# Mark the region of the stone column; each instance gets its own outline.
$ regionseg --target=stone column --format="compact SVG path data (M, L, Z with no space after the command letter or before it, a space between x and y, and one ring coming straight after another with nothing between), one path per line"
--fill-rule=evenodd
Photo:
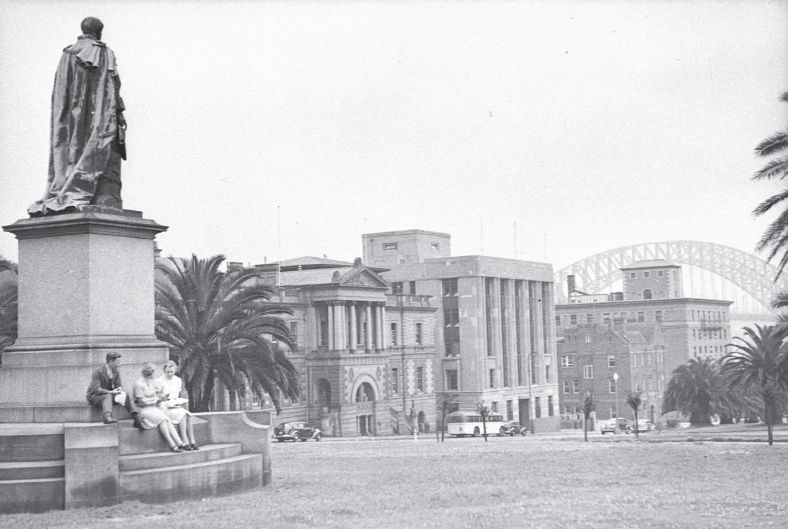
M377 310L377 320L379 332L379 338L378 349L382 351L382 350L386 349L386 329L385 325L384 316L383 304L378 304L376 308Z
M337 302L335 307L336 331L335 335L337 343L336 349L341 350L346 350L347 346L346 334L347 330L345 310L345 302Z
M354 302L349 302L350 320L350 352L356 352L357 346L357 335L358 331L357 322L356 306Z
M366 324L365 347L365 352L369 352L374 348L373 339L373 329L372 308L370 303L367 303L365 309Z
M329 350L335 350L335 326L334 319L335 321L334 308L333 303L329 302L327 305L328 319L327 317L328 337L328 346Z

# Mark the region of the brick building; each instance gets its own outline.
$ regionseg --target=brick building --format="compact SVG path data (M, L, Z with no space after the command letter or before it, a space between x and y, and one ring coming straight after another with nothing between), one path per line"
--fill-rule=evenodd
M569 303L556 305L556 325L559 342L559 356L596 354L600 359L594 359L594 364L604 365L604 360L609 353L602 345L612 336L614 342L621 342L616 350L636 361L651 360L652 364L638 365L617 362L615 370L619 376L619 396L624 395L630 390L655 391L658 398L648 397L655 407L651 410L650 405L641 411L659 421L661 395L674 369L693 357L709 356L720 357L726 353L726 344L730 342L730 301L684 297L680 267L663 260L638 261L622 268L623 291L604 295L586 293L577 289L571 276L568 281ZM597 400L607 394L603 388L612 374L609 370L595 371L593 386ZM563 367L559 372L562 390L567 382L571 385L576 377L576 372ZM561 411L573 410L577 401L572 394L562 394L564 406ZM608 418L611 410L598 407L598 418ZM574 342L579 339L592 341L589 347L580 347ZM635 367L647 367L646 372L632 371ZM596 381L597 376L603 377L603 381ZM626 408L627 417L632 413ZM631 334L638 333L642 339Z
M380 275L392 284L392 292L405 296L427 295L436 308L434 327L435 356L433 377L438 403L449 400L456 409L473 410L481 400L508 419L531 425L537 431L555 430L559 428L552 268L549 264L480 256L450 256L450 234L420 230L403 230L362 235L365 262L384 269Z

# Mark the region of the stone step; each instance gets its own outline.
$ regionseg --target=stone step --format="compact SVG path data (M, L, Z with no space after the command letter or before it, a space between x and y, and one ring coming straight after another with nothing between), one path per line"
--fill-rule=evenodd
M142 430L135 428L130 420L123 420L118 422L119 447L120 456L159 452L166 452L170 449L156 427L150 430ZM195 438L198 445L208 444L210 439L209 425L205 420L192 415L192 421ZM175 425L176 429L180 435L179 426Z
M49 461L28 461L0 462L0 481L52 478L64 478L64 460L51 460Z
M167 467L177 465L186 465L219 460L241 455L242 449L240 444L215 444L202 446L198 451L184 451L180 453L166 452L146 453L121 456L119 460L119 471L134 471Z
M49 510L64 509L65 480L62 476L55 478L0 480L0 513L35 512L43 512Z
M262 486L262 454L245 454L217 460L198 463L121 472L119 482L120 499L123 501L136 500L149 503L158 503L209 497L254 489Z
M101 422L103 415L101 410L85 403L76 405L40 406L17 406L7 405L0 408L0 423L53 423L76 422ZM123 406L114 406L113 415L116 419L130 419L130 414Z
M22 462L62 460L64 456L63 424L44 424L16 423L14 424L0 424L0 462Z

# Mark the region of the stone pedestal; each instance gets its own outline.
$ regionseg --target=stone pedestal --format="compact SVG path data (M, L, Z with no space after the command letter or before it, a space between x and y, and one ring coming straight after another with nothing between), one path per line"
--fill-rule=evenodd
M167 346L154 337L154 236L168 228L142 217L140 212L93 207L78 212L20 220L2 228L16 236L19 242L19 329L16 343L4 351L0 373L0 422L76 422L97 420L101 414L87 406L85 395L93 370L104 364L107 352L116 351L122 355L121 377L126 390L130 391L144 363L152 362L159 367L168 359Z

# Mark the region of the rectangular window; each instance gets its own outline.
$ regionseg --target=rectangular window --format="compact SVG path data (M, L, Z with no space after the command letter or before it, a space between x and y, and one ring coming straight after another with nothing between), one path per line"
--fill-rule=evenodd
M298 331L298 322L291 322L289 323L290 329L290 338L294 346L296 346L298 341L297 339Z
M391 383L392 393L397 394L399 393L399 381L398 368L391 368Z
M608 355L607 358L607 364L608 368L615 368L616 366L616 359L615 355Z
M576 379L572 381L572 393L577 395L580 391L580 381Z
M664 275L664 271L661 270L657 272L658 277L663 277Z
M559 315L555 315L555 322L557 327L560 327L561 325L561 316Z
M548 396L548 416L554 416L554 411L553 396Z
M615 418L616 416L615 412L615 408L614 407L610 407L609 411L609 415L611 418Z
M586 323L590 325L591 323L592 325L594 321L593 314L586 314Z
M630 278L633 279L637 278L637 273L635 272L630 272Z
M458 278L453 278L451 279L443 279L442 284L443 296L445 297L458 295Z
M551 372L550 365L546 365L545 368L545 381L546 383L550 383L551 381Z
M446 375L446 390L458 390L458 374L456 369L449 369L445 371Z
M607 313L603 313L603 324L610 324L610 313L609 313L605 312Z
M616 393L616 380L612 377L608 379L609 387L609 393L613 394Z
M390 251L397 250L398 246L399 245L395 242L390 242L386 243L383 243L383 250L386 251Z
M415 339L416 345L420 345L419 346L423 345L423 341L422 324L421 322L416 322L415 325Z
M577 325L577 315L575 314L571 314L570 317L570 325Z
M586 379L593 379L593 365L591 364L587 364L583 366L583 378Z
M568 368L573 366L573 357L570 355L562 355L561 358L561 367Z
M401 282L393 282L391 285L393 295L394 294L402 294L403 292L403 283Z
M441 248L440 247L439 243L435 242L432 242L431 244L431 248L433 251L437 251Z
M391 339L390 340L391 346L397 346L397 323L392 322L390 325L390 335Z
M649 278L650 276L650 272L647 271L643 273L644 277L645 278Z
M416 282L414 281L410 281L408 282L409 290L409 294L414 295L416 294Z
M536 418L540 418L542 413L540 401L540 396L539 398L538 396L534 398L534 414Z
M416 370L416 390L418 391L422 391L424 390L423 385L423 372L424 368L422 367L417 367Z
M571 391L571 381L567 380L563 380L562 384L563 388L563 393L568 395Z
M637 322L644 322L645 320L645 313L643 312L637 312Z
M495 385L495 369L490 369L489 372L489 387L494 389Z
M655 320L658 324L659 323L663 322L663 315L662 311L655 311Z
M512 421L513 419L513 402L512 400L508 400L507 402L506 400L506 416L508 421Z
M492 403L491 401L491 410L492 412L497 413L498 411L498 403L497 401L493 401Z

